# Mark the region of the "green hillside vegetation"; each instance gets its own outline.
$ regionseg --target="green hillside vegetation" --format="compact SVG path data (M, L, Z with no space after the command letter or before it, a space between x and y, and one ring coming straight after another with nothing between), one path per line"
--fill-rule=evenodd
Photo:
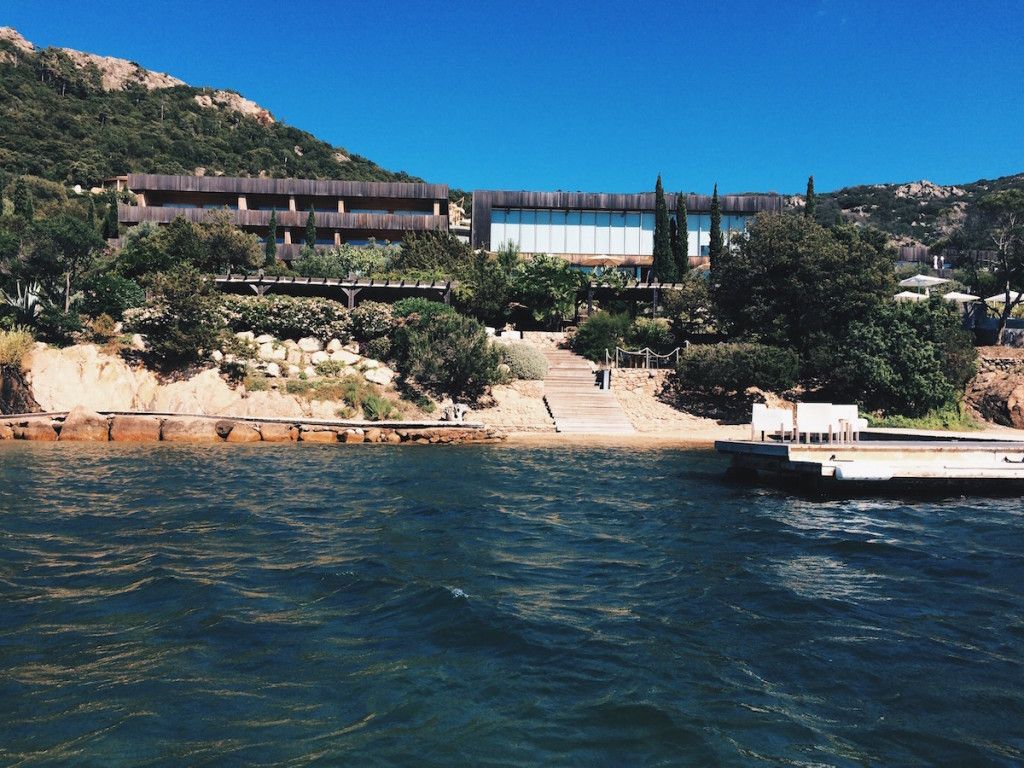
M405 173L391 172L366 159L330 145L307 132L278 122L267 122L225 107L202 107L194 97L211 94L211 90L184 86L150 90L130 82L124 90L103 91L100 72L94 64L78 67L66 53L53 48L27 53L0 39L0 170L8 178L0 180L0 187L14 175L28 175L89 187L108 177L133 172L192 174L200 166L209 174L285 177L420 181Z

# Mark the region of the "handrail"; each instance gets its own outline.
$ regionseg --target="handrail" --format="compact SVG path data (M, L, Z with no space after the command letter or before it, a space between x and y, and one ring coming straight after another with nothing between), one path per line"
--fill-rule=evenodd
M630 366L650 369L652 360L657 364L653 367L661 367L658 362L671 359L678 364L679 356L682 347L677 347L669 352L664 354L657 353L649 347L636 350L630 350L615 346L614 351L614 368L623 368L619 358L631 359L637 357L641 357L644 364L640 366ZM605 361L607 367L612 365L612 356L606 347L605 354Z

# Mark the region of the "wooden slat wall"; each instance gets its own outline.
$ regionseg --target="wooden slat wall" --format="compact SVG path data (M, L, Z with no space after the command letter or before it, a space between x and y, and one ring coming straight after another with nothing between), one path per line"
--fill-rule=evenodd
M333 180L251 178L247 177L199 176L152 174L129 174L127 178L128 188L136 192L158 191L163 192L288 195L307 196L393 198L448 200L448 185L404 182L376 182Z
M389 231L393 232L438 230L448 231L448 216L438 215L413 216L381 214L315 212L316 227L320 229ZM183 208L175 208L152 206L133 206L118 204L118 220L124 224L135 224L145 221L168 224L180 216L191 222L201 222L209 215L226 212L233 224L240 227L268 227L272 211ZM280 227L300 228L305 226L309 212L277 211L277 222Z

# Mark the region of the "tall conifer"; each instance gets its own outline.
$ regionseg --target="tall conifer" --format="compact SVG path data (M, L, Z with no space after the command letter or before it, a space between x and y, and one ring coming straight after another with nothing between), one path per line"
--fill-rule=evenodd
M653 252L653 270L655 278L661 281L672 282L675 278L675 265L673 260L669 219L662 181L659 173L656 183L655 194L655 222Z
M314 210L311 205L307 219L305 231L305 245L310 248L314 248L316 244L316 227Z
M107 207L104 220L102 236L106 239L115 239L119 237L119 225L116 198L112 198Z
M678 192L676 199L676 213L674 222L676 226L677 238L673 245L673 255L676 267L677 277L682 278L689 270L688 247L688 230L685 192Z
M814 186L814 178L812 174L808 179L805 200L805 205L804 214L807 218L814 219L815 215L816 205Z
M710 234L709 253L710 267L713 274L723 252L723 238L721 228L721 216L720 205L717 190L717 185L715 183L711 202L710 221Z
M271 266L276 263L277 243L278 226L277 221L276 210L272 210L268 228L268 234L264 245L265 263L266 266Z

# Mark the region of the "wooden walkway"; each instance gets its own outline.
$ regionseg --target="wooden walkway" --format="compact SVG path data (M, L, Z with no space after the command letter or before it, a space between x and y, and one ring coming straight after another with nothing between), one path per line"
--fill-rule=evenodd
M636 431L611 391L599 389L590 362L568 350L546 349L544 353L550 366L545 381L545 402L559 432L583 434L630 434Z

